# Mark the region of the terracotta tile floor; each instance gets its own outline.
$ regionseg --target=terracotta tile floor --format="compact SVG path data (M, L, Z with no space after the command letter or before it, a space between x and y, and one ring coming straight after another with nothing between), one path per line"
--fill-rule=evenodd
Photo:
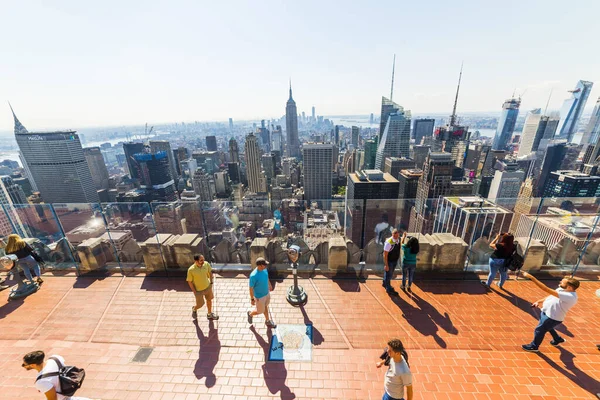
M400 337L408 348L414 379L415 399L594 399L600 390L600 353L594 344L600 343L600 300L594 292L600 288L600 281L584 282L579 291L579 302L559 331L568 341L558 349L545 342L539 354L524 353L519 346L530 341L538 317L528 304L544 296L531 282L510 280L505 291L486 292L477 281L428 281L416 283L413 294L390 298L381 288L381 280L371 279L364 282L318 278L300 280L310 299L304 308L292 308L284 298L291 280L276 282L271 304L274 319L279 323L314 323L313 362L264 362L269 338L262 317L255 317L255 328L249 328L245 315L248 305L247 280L243 278L217 278L215 308L221 319L209 325L203 309L197 324L192 323L189 312L193 299L184 280L132 277L98 279L48 276L40 292L21 302L1 303L0 312L0 399L43 399L33 387L34 373L20 368L22 354L38 349L64 356L69 363L86 368L87 378L78 395L99 399L319 399L381 399L383 372L373 366L387 340L395 336ZM154 351L145 363L130 362L140 346L152 346Z

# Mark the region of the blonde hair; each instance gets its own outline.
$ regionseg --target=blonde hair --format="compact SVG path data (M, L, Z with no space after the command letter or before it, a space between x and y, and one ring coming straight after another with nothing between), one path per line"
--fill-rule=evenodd
M26 246L26 242L17 234L9 234L7 244L5 250L7 254L16 252L17 251L22 249Z

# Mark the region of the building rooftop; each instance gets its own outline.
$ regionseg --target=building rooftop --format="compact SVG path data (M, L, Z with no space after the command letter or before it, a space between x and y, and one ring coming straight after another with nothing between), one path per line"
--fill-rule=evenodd
M379 170L362 170L364 171L359 171L349 174L348 177L355 183L394 183L399 181L390 174L383 172Z

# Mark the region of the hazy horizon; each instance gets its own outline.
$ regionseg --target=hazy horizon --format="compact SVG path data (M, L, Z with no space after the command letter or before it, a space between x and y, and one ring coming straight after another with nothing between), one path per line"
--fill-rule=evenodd
M483 5L474 0L457 3L412 4L384 1L375 4L306 2L285 4L269 1L254 4L239 2L201 4L182 1L165 4L158 2L107 2L92 4L66 0L50 3L6 2L0 32L7 39L2 53L9 56L0 66L0 91L11 104L22 123L30 130L137 125L187 121L216 121L269 119L284 116L290 76L299 113L310 114L314 105L318 115L379 115L381 96L389 96L393 54L396 54L394 100L414 114L450 114L460 67L464 60L464 72L457 113L500 113L503 101L513 94L524 94L521 111L545 107L550 91L554 91L548 108L557 111L579 79L600 82L600 54L587 44L595 36L596 16L600 11L600 2L588 2L585 13L560 1L526 2L508 1ZM0 132L12 131L13 121L7 103L0 113ZM600 92L595 86L588 100L586 110L591 110Z

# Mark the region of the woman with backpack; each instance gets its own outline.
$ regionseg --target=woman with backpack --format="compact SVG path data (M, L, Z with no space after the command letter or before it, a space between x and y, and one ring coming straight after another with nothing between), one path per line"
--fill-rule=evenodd
M29 282L33 283L32 270L37 278L36 280L39 285L42 281L40 267L36 258L39 257L29 245L17 234L9 234L7 244L5 250L5 254L15 254L18 258L18 267L22 269Z
M489 288L498 272L500 273L500 280L497 285L501 289L508 278L508 274L507 259L509 259L515 250L514 237L511 233L499 233L494 240L490 243L490 247L494 250L489 259L489 266L490 270L487 281L480 281L483 285Z
M413 282L414 275L416 268L417 255L419 251L419 240L415 237L410 237L405 245L406 238L408 233L404 232L402 238L401 245L402 243L402 251L403 255L402 262L402 284L401 289L411 292L411 286ZM408 286L405 284L408 279Z

